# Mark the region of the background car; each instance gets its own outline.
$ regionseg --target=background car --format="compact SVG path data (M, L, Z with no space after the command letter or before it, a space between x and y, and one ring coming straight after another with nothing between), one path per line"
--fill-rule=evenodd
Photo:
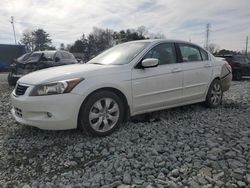
M241 80L242 76L250 76L250 59L247 57L243 55L220 55L216 57L219 57L224 58L230 65L232 67L233 77L234 80Z
M8 81L9 85L14 86L19 78L24 75L34 71L46 68L65 65L78 63L78 62L72 54L66 51L35 51L37 52L27 53L23 55L17 59L15 59L11 65L11 70L9 74L8 75Z
M35 72L22 77L18 82L16 87L11 96L13 105L12 114L18 122L44 129L58 130L79 128L94 135L103 136L107 135L114 131L122 122L126 121L128 117L149 112L200 102L204 102L206 106L214 108L220 105L222 100L223 92L229 89L232 77L231 68L226 61L219 61L211 54L202 48L194 44L186 42L173 40L143 40L120 44L107 50L94 58L86 64L81 64L52 68Z

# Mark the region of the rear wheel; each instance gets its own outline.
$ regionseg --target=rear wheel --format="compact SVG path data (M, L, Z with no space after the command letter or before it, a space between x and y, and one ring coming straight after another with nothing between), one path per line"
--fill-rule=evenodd
M81 110L79 114L80 128L81 128L91 134L97 136L105 136L111 133L119 126L123 119L124 115L124 109L123 104L121 100L115 93L108 91L101 91L94 93L90 96L88 98L86 102L82 105Z
M222 86L220 80L217 79L213 81L210 86L206 97L206 101L205 102L206 106L214 108L220 105L222 101L223 92L222 91Z

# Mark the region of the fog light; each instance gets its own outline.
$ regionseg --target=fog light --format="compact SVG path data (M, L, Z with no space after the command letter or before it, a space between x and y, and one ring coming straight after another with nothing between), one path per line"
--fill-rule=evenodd
M53 115L49 112L47 112L47 115L50 119L52 116Z

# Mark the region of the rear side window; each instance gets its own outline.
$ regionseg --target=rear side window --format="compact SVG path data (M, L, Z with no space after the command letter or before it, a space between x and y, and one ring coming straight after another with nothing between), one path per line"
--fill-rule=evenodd
M159 60L159 65L170 64L176 63L176 55L175 48L174 44L170 43L166 43L164 44L160 44L156 46L149 51L144 58L144 59L149 58L155 58Z
M56 53L55 57L59 57L57 58L62 59L63 58L61 52L56 52Z
M202 58L203 61L207 61L208 59L208 53L202 49L200 47L200 51Z
M69 53L61 52L63 60L64 59L70 59L70 56L67 54Z
M185 44L179 44L179 46L183 62L189 62L202 61L201 55L199 49L196 47L191 45Z

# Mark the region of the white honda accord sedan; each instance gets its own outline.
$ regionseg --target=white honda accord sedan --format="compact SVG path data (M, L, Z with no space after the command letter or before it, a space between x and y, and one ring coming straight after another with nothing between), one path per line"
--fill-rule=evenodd
M194 103L203 102L210 107L217 107L222 101L223 92L229 89L232 77L231 68L225 61L218 61L215 57L205 50L194 44L182 41L170 40L142 40L120 44L104 52L85 64L68 65L59 67L46 69L28 74L19 79L17 84L11 95L12 103L13 107L11 111L15 119L20 123L33 126L44 129L58 130L80 128L94 135L103 136L112 132L124 121L129 117L135 115Z

